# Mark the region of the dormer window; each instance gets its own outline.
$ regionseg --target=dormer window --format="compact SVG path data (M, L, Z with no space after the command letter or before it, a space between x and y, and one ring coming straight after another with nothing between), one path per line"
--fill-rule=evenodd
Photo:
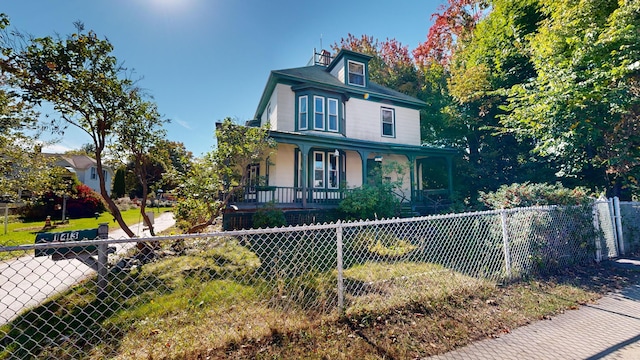
M350 85L365 86L365 67L364 63L357 62L348 60L348 82Z

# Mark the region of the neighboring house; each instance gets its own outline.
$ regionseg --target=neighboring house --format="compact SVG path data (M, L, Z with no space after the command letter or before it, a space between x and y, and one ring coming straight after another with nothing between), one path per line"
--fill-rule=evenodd
M427 105L422 101L370 81L368 65L370 56L342 49L333 60L324 50L314 65L304 67L272 71L269 77L253 120L246 123L250 126L270 125L270 135L277 143L277 148L267 161L250 166L248 183L243 194L233 201L233 209L249 211L271 200L283 209L306 209L335 208L348 190L373 181L371 170L379 167L386 162L396 162L405 165L406 169L398 196L406 206L411 205L411 212L427 213L430 205L428 198L439 202L450 198L452 191L452 159L456 154L456 150L421 146L420 109ZM397 180L397 174L391 174L392 180Z
M98 193L100 193L100 182L97 170L97 164L96 160L86 155L77 155L51 154L59 159L55 163L56 166L64 167L69 171L75 174L80 182L86 185ZM105 178L105 184L107 192L110 196L112 185L112 181L114 174L112 169L103 165L103 171Z

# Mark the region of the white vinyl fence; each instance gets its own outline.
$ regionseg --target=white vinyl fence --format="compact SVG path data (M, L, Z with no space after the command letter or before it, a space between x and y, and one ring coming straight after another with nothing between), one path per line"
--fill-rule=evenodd
M614 201L598 201L591 207L540 207L386 220L352 222L271 229L262 229L134 239L109 239L74 242L74 247L92 246L100 250L95 269L104 269L100 262L108 260L107 272L97 277L90 261L55 255L66 243L48 243L0 248L0 254L12 256L0 264L0 358L138 358L179 357L189 350L172 344L172 339L181 338L185 344L205 344L213 348L222 348L261 337L272 329L291 329L349 314L383 311L411 303L428 302L431 297L463 291L477 291L485 286L538 274L552 274L563 269L617 256L621 246L628 251L638 250L638 205L621 204L622 224L634 216L633 226L626 226L621 237L617 236ZM156 257L147 263L132 250L139 241L155 248ZM117 248L114 254L105 255L107 246ZM34 252L51 255L34 257ZM122 355L122 347L132 352Z

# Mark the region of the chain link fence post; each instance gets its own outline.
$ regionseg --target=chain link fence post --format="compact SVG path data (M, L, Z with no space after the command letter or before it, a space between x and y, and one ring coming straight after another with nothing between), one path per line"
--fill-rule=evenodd
M621 217L620 199L617 196L613 198L614 216L615 221L614 225L615 229L614 231L617 235L618 244L619 250L619 255L625 255L626 251L625 252L625 247L622 228Z
M602 261L602 252L601 231L599 217L598 206L598 202L594 202L592 210L593 218L593 225L596 231L595 243L596 247L596 257L595 259L598 263Z
M343 228L340 219L337 223L336 233L337 257L337 278L338 300L338 306L340 313L344 313L344 293L343 270Z
M98 298L101 299L105 298L107 294L107 290L108 278L107 280L108 272L107 264L108 258L108 243L100 243L98 246L98 256L97 269L98 277L97 284ZM98 239L108 239L108 223L99 224L98 231Z
M509 245L509 238L507 226L507 214L505 210L506 209L502 209L500 215L501 213L501 220L503 243L504 256L505 260L505 264L506 274L508 278L511 278L511 257Z

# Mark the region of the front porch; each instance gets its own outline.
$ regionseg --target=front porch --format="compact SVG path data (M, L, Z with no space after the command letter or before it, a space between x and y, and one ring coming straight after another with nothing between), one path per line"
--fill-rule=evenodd
M265 161L250 165L247 169L249 175L245 186L237 187L229 202L228 216L247 216L270 203L286 212L319 210L332 213L350 192L365 185L372 185L387 182L396 184L394 194L401 203L402 212L397 216L409 216L431 214L440 212L451 204L452 186L452 161L456 150L411 145L384 143L350 139L338 136L271 131L270 135L278 144L277 150Z

